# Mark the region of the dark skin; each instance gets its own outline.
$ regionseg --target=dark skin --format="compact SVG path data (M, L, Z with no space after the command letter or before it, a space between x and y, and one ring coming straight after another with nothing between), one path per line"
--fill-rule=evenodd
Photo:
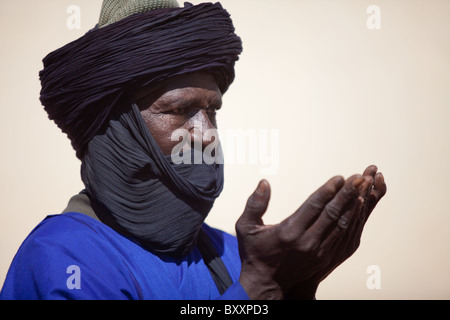
M216 113L222 106L222 94L213 77L207 74L197 74L193 75L175 77L165 82L158 88L151 90L141 90L135 94L135 98L147 127L165 155L170 155L172 150L180 141L171 141L171 137L173 132L178 129L183 129L190 133L192 145L198 140L203 148L211 143L211 139L206 137L208 130L217 129ZM193 130L196 128L202 130Z
M251 299L313 299L320 283L336 268L353 254L359 246L364 226L372 211L387 191L383 176L373 164L361 174L356 174L346 179L340 176L333 177L316 191L288 218L276 225L264 225L262 218L267 209L270 197L270 186L268 181L262 180L255 191L249 198L243 213L236 223L236 228L242 267L239 281ZM202 73L173 77L158 88L140 90L135 97L147 126L164 154L169 155L178 142L170 140L172 133L178 129L185 129L191 136L192 141L200 141L203 148L212 142L207 135L207 130L217 128L216 111L222 107L222 95L213 76ZM202 130L193 130L198 127Z

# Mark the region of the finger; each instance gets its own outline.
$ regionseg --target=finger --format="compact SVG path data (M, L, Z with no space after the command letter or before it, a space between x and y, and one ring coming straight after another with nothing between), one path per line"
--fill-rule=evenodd
M322 252L328 251L333 253L339 250L349 256L355 252L359 245L362 233L367 220L366 209L366 198L359 196L355 203L352 213L347 213L342 216L324 243L323 242L321 248ZM373 183L373 179L371 174L363 176L365 180L363 183L361 189L362 194L366 193L366 190L371 190ZM340 220L344 218L344 223Z
M373 189L374 181L374 177L373 179L372 175L365 175L364 178L365 180L361 188L360 195L364 200L367 204L367 201L369 198ZM364 218L367 207L365 205L363 208L363 213L364 213L362 218Z
M318 217L328 202L332 200L340 189L341 189L345 182L344 178L340 176L335 176L329 180L309 197L300 207L295 213L282 222L286 229L297 232L302 232L308 228Z
M336 249L340 240L341 240L343 235L349 233L353 233L354 227L357 223L355 221L359 220L359 214L361 213L364 202L364 200L362 197L358 197L346 212L345 214L340 217L337 224L327 237L322 243L319 250L319 255L324 254L327 252L332 251Z
M383 198L387 191L387 186L385 182L383 174L380 172L375 175L374 183L373 184L373 188L371 191L370 195L367 200L367 218L381 199Z
M370 165L364 170L363 175L365 177L370 177L372 178L372 182L369 188L367 188L361 192L361 196L366 200L369 198L373 185L374 180L378 169L377 166L373 165Z
M359 212L356 212L352 222L353 222L352 226L348 228L345 235L346 239L345 246L353 253L359 246L360 241L365 224L367 221L369 213L366 206L368 197L364 198L360 196L359 198L362 204ZM362 194L370 194L374 181L374 180L371 175L365 177L365 181L362 187Z
M368 166L365 170L364 169L363 176L372 176L374 178L376 173L378 169L376 165L372 165Z
M363 205L357 219L355 219L355 224L352 228L351 233L353 234L352 239L349 239L349 241L355 243L355 240L358 244L363 230L369 214L367 207L367 202L370 197L371 190L374 182L372 176L366 176L366 180L363 186L363 193L367 195L366 197L359 197L363 200Z
M261 180L258 185L258 186L251 196L248 199L246 206L242 215L237 222L236 226L241 225L263 225L262 217L267 209L270 198L270 183L266 180Z
M344 209L347 205L350 202L358 197L365 180L365 178L360 175L355 175L346 180L345 184L339 191L336 195L325 207L318 218L307 232L314 238L317 237L318 239L322 238L329 228L336 223L343 214L344 213Z

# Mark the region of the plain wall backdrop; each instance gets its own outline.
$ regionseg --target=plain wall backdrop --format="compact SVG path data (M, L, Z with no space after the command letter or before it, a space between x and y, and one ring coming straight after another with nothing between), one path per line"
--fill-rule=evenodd
M360 173L370 164L376 164L384 175L388 186L388 192L367 223L359 250L322 283L317 294L317 299L450 299L450 211L448 207L450 172L450 22L450 2L445 0L278 0L223 0L222 4L230 12L245 49L236 66L236 80L224 98L224 107L217 114L221 130L251 130L262 133L276 132L278 139L269 144L273 159L278 161L278 169L268 175L263 169L268 166L261 155L252 163L226 165L225 188L207 220L210 225L234 233L234 224L242 212L247 199L262 178L268 179L272 187L271 203L265 217L265 223L278 223L296 210L309 195L332 176ZM79 163L65 135L49 120L39 101L40 85L38 75L45 55L82 35L97 23L101 6L101 0L58 0L23 1L1 0L0 5L0 95L1 99L0 140L1 153L0 164L0 286L19 246L32 229L47 215L62 212L71 196L83 188L79 174ZM371 269L373 265L379 271L377 287L371 289ZM73 21L73 15L70 6L80 8L80 21ZM380 9L380 20L373 20L372 4ZM380 29L369 29L370 25L379 22Z

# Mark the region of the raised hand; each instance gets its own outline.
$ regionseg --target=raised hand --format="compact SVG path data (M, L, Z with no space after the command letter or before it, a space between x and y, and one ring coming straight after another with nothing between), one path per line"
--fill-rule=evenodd
M277 225L264 225L262 217L267 209L270 197L270 185L265 179L260 182L257 189L249 198L244 212L236 224L242 267L240 281L252 299L313 298L319 283L340 264L353 254L359 245L359 240L365 223L369 215L386 191L386 186L382 175L376 173L377 167L371 166L361 175L355 175L346 180L339 176L332 178L308 198L302 206L292 215Z

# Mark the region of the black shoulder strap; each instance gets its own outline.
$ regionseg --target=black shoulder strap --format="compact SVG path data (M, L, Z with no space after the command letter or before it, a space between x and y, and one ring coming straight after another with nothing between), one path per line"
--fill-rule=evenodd
M197 246L210 273L219 291L220 295L224 294L227 289L231 286L233 282L230 276L226 267L216 250L212 244L210 239L206 233L203 229L201 229L198 237Z

